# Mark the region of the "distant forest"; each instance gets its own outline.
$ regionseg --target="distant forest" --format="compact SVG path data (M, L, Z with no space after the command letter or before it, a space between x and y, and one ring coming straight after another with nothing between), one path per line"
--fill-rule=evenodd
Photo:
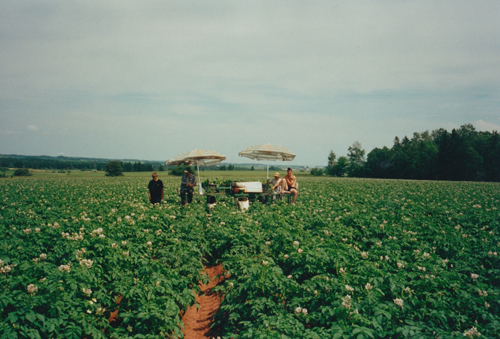
M58 156L60 157L40 156L6 155L0 155L0 168L26 168L33 169L56 170L72 170L76 169L81 170L89 170L106 171L106 164L110 161L107 159L81 158ZM162 171L166 169L166 167L164 163L157 161L146 162L136 161L120 161L123 171L128 172Z
M430 132L414 133L411 139L406 136L401 139L396 136L392 147L375 148L367 154L359 142L355 142L348 150L347 156L337 157L333 150L328 157L328 163L325 169L313 169L310 174L317 175L323 175L375 178L412 179L469 181L485 181L500 182L500 137L497 131L491 132L479 132L469 123L449 132L442 128ZM0 169L13 168L60 170L70 170L75 169L105 171L109 159L64 157L9 155L0 155ZM171 170L162 161L153 161L121 160L123 172L146 172ZM200 170L247 170L251 167L222 164L215 167L200 167ZM271 166L269 170L282 170L278 167Z
M479 132L469 123L449 132L442 128L431 132L415 133L411 139L406 136L401 140L396 136L392 147L375 148L365 156L365 152L361 147L360 143L356 142L349 148L347 157L341 157L337 158L334 152L330 152L325 173L334 176L343 176L373 178L415 179L467 181L485 181L500 182L500 137L497 131L491 132Z
M68 157L61 156L57 157L41 156L6 155L0 155L0 169L10 168L21 169L58 170L58 171L69 170L73 170L106 171L106 165L111 159L86 158ZM169 170L177 166L167 166L164 162L156 161L118 160L122 167L123 172L147 172ZM200 166L200 170L226 170L233 171L254 169L254 166L240 165L242 166L228 165L223 163L219 166L214 166L210 167ZM270 166L270 170L282 170L278 167ZM261 171L264 168L258 167Z

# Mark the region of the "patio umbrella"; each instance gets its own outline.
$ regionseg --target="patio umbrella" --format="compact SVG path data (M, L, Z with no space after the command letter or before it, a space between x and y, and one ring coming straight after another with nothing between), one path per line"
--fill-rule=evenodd
M296 155L289 150L281 146L268 144L263 144L259 145L256 145L239 152L239 156L241 156L256 160L278 161L292 161ZM267 179L269 179L269 163L267 163Z
M197 150L187 152L183 153L171 159L166 161L166 165L178 165L182 164L187 165L196 164L197 166L198 177L199 187L200 194L203 194L199 170L199 165L206 166L213 166L218 164L227 158L223 155L214 151L206 150Z

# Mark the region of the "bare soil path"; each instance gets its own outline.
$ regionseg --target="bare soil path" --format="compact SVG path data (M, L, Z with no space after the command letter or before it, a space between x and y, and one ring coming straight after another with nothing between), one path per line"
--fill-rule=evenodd
M217 266L205 267L205 272L208 274L210 281L207 285L200 283L200 288L203 293L200 295L197 294L195 298L196 302L201 306L198 310L195 304L189 308L188 308L182 319L184 326L183 334L185 339L196 339L217 338L218 334L210 329L214 316L218 309L222 298L218 293L212 292L212 289L225 277L214 278L223 274L224 270L220 262Z

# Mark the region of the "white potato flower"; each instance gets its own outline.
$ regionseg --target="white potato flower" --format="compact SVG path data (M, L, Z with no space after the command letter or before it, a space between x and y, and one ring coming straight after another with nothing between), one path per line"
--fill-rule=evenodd
M403 307L403 305L404 301L402 299L398 298L397 298L392 301L398 306Z

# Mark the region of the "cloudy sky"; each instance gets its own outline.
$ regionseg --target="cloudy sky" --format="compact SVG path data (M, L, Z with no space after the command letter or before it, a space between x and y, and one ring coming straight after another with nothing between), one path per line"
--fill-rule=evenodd
M480 131L500 131L500 1L421 0L355 1L96 1L0 1L0 154L59 155L123 159L166 160L180 153L196 149L210 149L226 155L228 162L253 162L237 155L239 151L256 144L269 143L285 146L296 154L295 165L325 165L331 149L340 157L357 140L367 152L376 147L391 146L394 138L439 128L450 130L471 122Z

